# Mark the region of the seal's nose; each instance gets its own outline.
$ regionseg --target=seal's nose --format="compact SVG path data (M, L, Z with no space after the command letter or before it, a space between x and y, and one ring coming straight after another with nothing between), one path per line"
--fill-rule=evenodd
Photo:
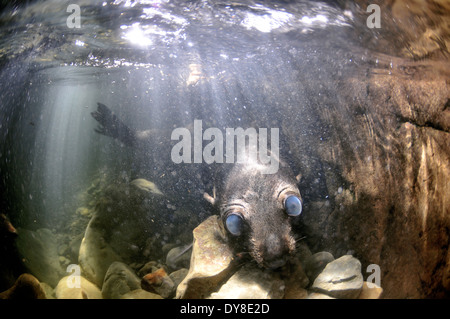
M265 246L263 259L263 263L265 267L271 269L275 269L281 267L285 265L286 261L285 257L288 250L286 245L283 245L282 239L278 236L273 233L266 237Z
M273 270L277 269L285 265L286 263L286 259L282 257L281 258L271 261L266 261L264 262L265 268Z

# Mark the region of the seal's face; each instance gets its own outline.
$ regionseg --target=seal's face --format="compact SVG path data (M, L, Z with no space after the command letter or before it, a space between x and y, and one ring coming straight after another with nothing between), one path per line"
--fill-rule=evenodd
M294 178L290 178L287 174L280 173L269 175L260 174L257 169L241 167L232 173L227 181L225 192L220 207L221 218L231 243L237 251L247 251L261 267L273 269L279 268L285 264L288 256L295 251L295 241L291 233L291 220L301 214L302 208L301 197Z

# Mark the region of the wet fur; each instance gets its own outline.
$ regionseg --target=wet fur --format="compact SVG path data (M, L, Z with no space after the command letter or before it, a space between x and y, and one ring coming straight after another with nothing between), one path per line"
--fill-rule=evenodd
M223 224L228 210L236 205L243 208L242 212L245 222L245 231L239 236L234 236L228 233L228 238L235 252L248 252L259 266L267 268L277 268L285 263L288 257L295 252L295 240L292 232L291 223L292 218L287 215L283 206L283 201L287 194L294 194L300 197L296 179L288 167L282 166L277 174L266 175L261 173L256 165L235 165L226 179L217 204Z

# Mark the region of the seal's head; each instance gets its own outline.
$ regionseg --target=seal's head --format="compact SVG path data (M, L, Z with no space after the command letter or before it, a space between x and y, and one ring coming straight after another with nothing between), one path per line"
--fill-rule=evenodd
M281 267L286 263L287 259L295 250L295 241L291 231L291 221L302 213L302 201L296 179L291 175L289 170L282 168L275 174L263 174L257 165L236 165L231 172L226 181L224 191L220 199L219 206L221 219L231 244L237 253L242 252L248 252L259 265L265 268L274 269Z

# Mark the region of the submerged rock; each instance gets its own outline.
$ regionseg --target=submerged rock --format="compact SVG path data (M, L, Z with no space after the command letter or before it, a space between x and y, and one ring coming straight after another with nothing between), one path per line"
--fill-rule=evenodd
M186 276L188 272L188 269L184 268L179 269L169 274L166 273L165 266L155 261L150 261L138 270L138 276L142 278L141 287L145 290L159 295L163 298L171 298L175 293L178 286L183 280Z
M265 270L251 264L242 267L228 279L226 283L222 285L218 292L211 293L210 299L281 299L284 295L284 282L277 273L269 270Z
M124 295L129 292L141 288L141 281L134 272L129 266L121 262L113 262L109 268L105 276L104 281L102 288L102 292L103 298L108 299L120 299Z
M102 294L99 288L85 278L80 276L76 279L72 276L66 276L61 279L56 287L54 292L57 299L102 299Z
M184 268L188 268L189 266L191 255L191 250L192 244L188 244L183 246L172 248L168 253L166 257L166 264L169 268L173 269Z
M83 274L87 279L95 284L99 287L102 287L105 275L111 264L116 261L122 261L122 259L110 246L106 241L106 233L100 218L96 215L93 216L86 230L85 236L81 243L78 262L81 268Z
M163 267L159 269L142 277L141 287L145 290L159 295L164 298L168 298L172 296L175 292L176 286L172 280L167 274Z
M363 285L362 290L358 298L361 299L380 299L383 292L383 289L375 284L371 283L364 282Z
M45 294L47 300L48 299L56 299L55 293L55 289L48 284L44 282L41 282L40 284Z
M78 261L82 269L82 274L88 279L100 287L103 283L106 272L113 262L118 261L131 265L140 265L149 260L156 260L161 258L161 248L165 242L170 240L170 235L174 227L171 217L167 215L166 201L149 182L143 179L139 179L129 183L118 182L109 184L97 200L94 213L86 229L85 234L80 246ZM145 192L140 189L144 188Z
M148 274L153 272L164 266L156 261L150 261L146 263L137 271L137 275L140 277L143 277Z
M306 299L337 299L335 298L334 298L328 295L320 293L314 292L313 292L309 294Z
M92 217L92 212L89 208L85 207L81 207L77 208L77 209L75 213L77 215L79 215L87 217Z
M80 234L71 239L69 243L67 252L69 259L75 263L77 262L79 257L79 253L82 241L84 237L84 234Z
M189 270L185 268L183 268L170 273L169 277L171 278L174 283L175 287L179 287L178 286L188 274Z
M132 181L130 184L143 191L153 193L153 194L164 195L154 183L142 178L140 178Z
M194 238L189 272L186 277L180 284L177 289L176 298L205 298L222 282L231 275L234 267L233 262L233 254L225 239L225 234L218 221L218 216L211 216L199 225L193 232Z
M358 298L363 286L363 279L361 271L361 264L359 260L349 255L345 255L329 263L325 268L318 276L315 280L312 286L312 290L321 293L337 298L344 298L353 299Z
M18 229L19 236L18 236L16 241L18 250L22 258L24 264L33 275L39 280L47 283L54 287L57 285L60 279L67 274L64 268L60 263L58 252L59 237L48 229L43 228L35 231L24 229Z
M0 294L0 299L16 299L20 300L29 299L46 299L46 294L44 290L41 286L39 280L31 274L26 273L19 276L14 285L9 289L1 293Z
M325 268L327 264L334 260L334 258L332 254L328 252L318 252L308 258L304 261L304 264L305 272L309 279L312 284L317 277L323 270Z

